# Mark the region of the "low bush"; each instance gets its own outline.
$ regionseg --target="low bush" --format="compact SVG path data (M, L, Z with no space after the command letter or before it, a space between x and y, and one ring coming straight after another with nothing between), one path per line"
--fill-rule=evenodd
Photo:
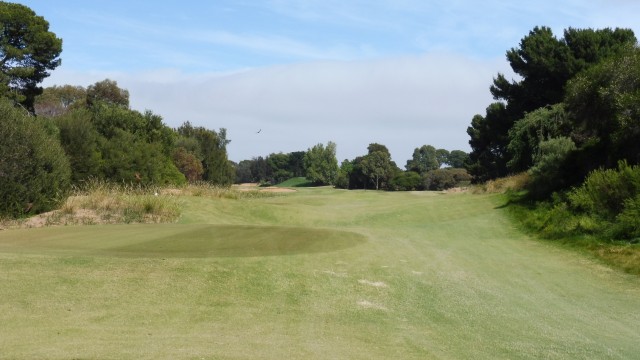
M14 218L48 211L55 208L65 201L71 182L71 173L69 161L60 144L56 128L40 119L31 117L22 109L16 109L8 100L0 100L0 200L0 217L10 217Z
M629 166L625 161L621 161L618 165L618 169L604 169L593 171L586 179L580 187L569 193L569 201L573 208L577 210L610 220L614 220L617 216L623 212L627 204L632 205L634 199L640 192L640 166Z
M423 190L423 181L419 173L412 171L407 171L399 173L392 179L390 184L392 189L398 191L404 191Z

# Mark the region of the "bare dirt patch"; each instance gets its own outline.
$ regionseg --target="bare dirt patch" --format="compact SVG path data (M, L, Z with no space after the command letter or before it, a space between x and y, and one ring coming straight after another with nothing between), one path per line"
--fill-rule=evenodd
M363 308L380 310L384 310L384 311L388 310L387 308L379 304L376 304L371 302L367 300L361 300L357 302L357 305Z
M381 288L385 288L388 287L386 283L379 281L375 282L363 279L359 279L361 280L358 280L358 283L365 285Z
M289 188L276 187L272 186L266 187L261 187L256 183L244 183L238 184L232 186L233 189L240 191L255 191L275 193L284 193L295 192L296 190Z

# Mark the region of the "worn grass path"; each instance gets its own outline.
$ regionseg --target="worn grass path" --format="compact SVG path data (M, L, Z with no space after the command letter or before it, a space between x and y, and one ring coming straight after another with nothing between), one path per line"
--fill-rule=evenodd
M496 195L413 193L352 192L323 189L300 189L297 193L268 198L243 200L184 198L185 213L179 224L70 227L0 231L0 358L106 359L190 359L432 359L636 359L640 353L640 278L611 270L585 256L530 239L511 226Z

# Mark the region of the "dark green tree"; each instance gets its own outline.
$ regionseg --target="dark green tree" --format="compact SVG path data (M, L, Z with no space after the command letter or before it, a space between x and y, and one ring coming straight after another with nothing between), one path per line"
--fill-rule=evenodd
M564 100L566 83L580 72L608 58L617 56L627 48L636 44L636 38L632 31L627 29L582 30L578 29L565 30L563 39L556 38L549 27L536 27L522 39L518 48L513 48L507 52L507 58L514 72L521 78L509 81L503 74L498 74L490 88L491 93L498 102L488 107L486 116L476 115L467 131L471 138L470 143L472 149L468 169L477 181L483 181L507 174L510 157L506 150L508 142L508 133L512 126L526 114L542 107L559 103Z
M91 177L101 177L102 154L98 145L105 142L97 131L92 122L91 113L85 109L76 109L54 118L54 122L59 129L60 133L60 142L69 160L72 171L72 182L77 183Z
M0 157L0 212L0 216L18 217L28 214L39 213L52 210L65 200L70 187L71 173L69 162L57 138L56 129L48 122L28 116L25 110L15 108L12 102L6 99L0 99Z
M288 154L289 158L288 170L292 173L294 177L302 177L306 174L304 166L304 157L306 152L302 151L295 151L297 152L292 152Z
M515 173L524 171L530 168L534 164L534 160L539 152L539 144L544 141L558 137L569 136L571 132L571 127L562 103L557 105L540 108L532 112L525 115L523 119L517 121L509 131L509 139L508 150L511 159L508 163L509 170Z
M272 176L271 182L274 184L278 184L289 179L293 177L293 172L289 170L289 166L290 160L288 154L280 153L275 153L267 156L267 163L270 169Z
M497 102L492 104L487 108L485 117L479 115L473 116L472 125L466 130L471 139L469 141L472 151L469 155L468 171L473 176L475 180L481 182L507 174L507 147L509 142L508 133L514 122L509 118L507 110L504 103Z
M619 160L626 160L632 164L640 164L640 50L637 46L628 49L626 54L611 59L591 68L570 82L567 88L566 104L573 127L572 137L583 151L589 152L589 157L600 165L609 168L615 167Z
M391 181L391 189L398 191L407 191L422 190L423 186L423 180L420 174L416 172L412 171L398 172Z
M62 50L62 40L56 37L54 33L49 31L49 23L42 17L37 15L29 8L22 5L2 1L0 5L0 96L8 98L15 102L20 104L34 114L34 98L41 93L43 89L38 85L49 75L49 71L59 66L61 62L59 56Z

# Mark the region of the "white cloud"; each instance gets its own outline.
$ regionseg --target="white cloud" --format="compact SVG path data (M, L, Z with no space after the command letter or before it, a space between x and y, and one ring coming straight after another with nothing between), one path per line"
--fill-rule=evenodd
M474 114L483 113L486 106L492 101L488 89L492 78L499 70L506 71L503 61L476 61L456 55L430 55L428 56L393 58L371 61L333 62L319 62L261 68L226 74L188 75L176 70L166 70L144 73L75 73L62 70L49 80L48 84L72 83L85 86L108 76L130 91L132 107L139 110L149 109L163 116L168 125L175 127L186 121L212 129L227 128L231 143L228 148L231 159L236 161L280 151L285 152L304 150L320 142L333 141L337 143L339 160L365 154L369 143L376 142L387 145L398 165L403 166L415 147L430 144L440 148L468 150L466 128Z

